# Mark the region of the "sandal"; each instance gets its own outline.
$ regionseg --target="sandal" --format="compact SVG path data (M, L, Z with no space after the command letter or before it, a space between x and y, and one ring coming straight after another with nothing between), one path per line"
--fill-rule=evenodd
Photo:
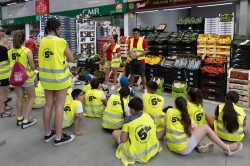
M233 154L238 152L242 149L243 145L241 142L237 142L229 145L227 145L228 149L228 151L224 151L228 156L233 155ZM230 149L230 145L233 145L234 151L231 152ZM237 144L240 143L240 146Z
M7 100L3 103L7 103L13 99L11 97L7 97Z
M11 112L3 111L5 112L0 113L0 117L2 118L11 117L15 115L15 113Z
M209 143L207 144L199 144L197 147L198 152L203 153L211 151L213 149L214 145L213 143Z
M15 108L12 107L10 106L5 106L4 109L5 111L9 111Z

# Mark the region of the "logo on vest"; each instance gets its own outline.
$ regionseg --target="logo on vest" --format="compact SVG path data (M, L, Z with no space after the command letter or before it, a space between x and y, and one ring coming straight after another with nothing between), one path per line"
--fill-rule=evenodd
M49 61L50 60L52 55L54 55L53 51L52 53L51 50L48 48L47 48L43 51L43 55L44 59Z
M159 102L162 102L159 98L155 97L150 97L149 101L149 105L152 107L158 107Z
M20 72L14 72L14 80L17 82L19 82L23 80L23 73L19 71Z
M16 60L16 58L21 56L17 51L13 51L12 54L12 60Z
M171 119L171 123L174 125L178 123L179 122L181 122L181 119L176 115L172 115L170 119Z
M194 120L195 118L195 122L199 124L201 124L203 122L202 119L204 115L200 110L198 110L194 113L193 118Z
M64 111L67 112L71 112L71 108L69 106L65 106Z
M93 100L98 99L92 94L91 93L88 97L89 102L91 102L92 104Z
M140 125L136 127L135 132L136 133L135 136L136 140L142 144L148 143L147 142L150 138L151 136L149 130L150 132L151 128L150 126L146 126Z
M112 103L113 106L121 105L121 104L118 100L114 100Z

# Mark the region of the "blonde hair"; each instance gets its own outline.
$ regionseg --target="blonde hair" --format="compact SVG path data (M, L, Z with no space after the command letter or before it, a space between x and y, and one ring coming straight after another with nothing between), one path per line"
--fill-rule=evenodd
M0 39L4 37L5 37L6 34L4 32L0 32Z

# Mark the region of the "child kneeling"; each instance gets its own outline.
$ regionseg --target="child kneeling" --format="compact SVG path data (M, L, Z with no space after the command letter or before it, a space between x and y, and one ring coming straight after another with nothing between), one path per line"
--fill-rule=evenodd
M159 142L156 136L156 126L154 123L154 121L149 114L143 112L143 101L139 98L135 98L129 101L129 105L131 116L126 119L122 128L122 130L116 130L112 133L113 137L118 143L118 147L116 151L116 157L121 160L124 165L133 164L137 161L142 163L146 163L159 152L162 150Z
M64 108L63 124L62 127L63 129L68 127L72 125L74 122L74 134L78 136L80 136L84 134L82 131L78 130L79 122L81 118L83 111L82 102L84 98L83 94L81 89L74 89L71 94L72 98L71 98L65 103Z

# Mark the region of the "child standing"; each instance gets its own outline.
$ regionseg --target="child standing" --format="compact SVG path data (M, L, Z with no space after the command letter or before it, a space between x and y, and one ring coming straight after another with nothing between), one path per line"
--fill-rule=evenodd
M127 105L129 101L129 99L128 97L130 93L130 91L128 87L125 86L121 88L119 92L119 95L114 94L109 98L107 106L105 110L104 109L104 114L102 120L102 127L106 129L114 130L119 129L121 128L124 122L126 116L125 115L125 108Z
M80 120L83 112L82 102L84 98L83 94L81 89L74 89L71 94L72 98L67 101L64 106L64 112L63 123L62 127L63 129L68 127L71 126L74 122L74 134L78 136L82 136L84 133L80 130L78 129L79 123Z
M146 163L153 157L162 149L158 140L156 136L156 126L153 120L149 114L143 112L143 101L139 98L133 98L129 103L130 112L132 116L128 117L127 118L121 130L116 130L112 133L113 137L118 143L118 147L116 151L116 157L121 160L124 165L133 164L137 161L144 163Z
M83 114L84 116L89 117L101 117L103 116L103 112L104 106L108 105L107 104L107 100L105 94L100 90L101 86L98 79L97 78L93 78L95 79L92 79L90 85L91 83L91 90L88 90L85 95L85 111Z
M201 92L198 88L194 88L190 87L187 92L187 98L189 102L187 102L187 106L188 112L190 116L191 119L194 120L197 125L198 126L202 126L200 125L206 124L205 115L205 113L203 107L203 101Z
M209 126L205 124L197 128L194 121L190 117L188 113L187 107L187 103L185 99L181 97L177 97L175 101L176 108L171 108L167 110L166 117L166 121L165 123L166 127L163 132L161 136L158 137L161 141L166 135L168 148L172 151L178 153L182 155L187 155L191 153L193 149L197 147L198 143L203 139L203 137L207 135L209 139L215 143L223 150L226 155L232 155L237 152L238 152L242 149L243 145L241 142L234 143L229 145L227 145L223 142L221 140L213 131ZM198 152L205 152L210 151L214 148L209 143L208 146L202 146L198 147Z
M164 99L163 97L156 94L155 94L158 88L158 84L156 82L152 81L146 83L146 87L147 93L145 93L143 94L144 112L150 114L153 118L156 125L157 132L164 130L164 123L165 113L163 112L164 104Z
M242 140L247 132L249 131L249 127L246 122L247 118L245 113L243 109L236 105L239 100L239 95L237 92L233 91L229 91L226 95L225 100L225 104L222 104L217 106L215 111L215 115L210 114L206 112L206 119L210 127L212 127L217 135L221 138L228 141L242 141Z

